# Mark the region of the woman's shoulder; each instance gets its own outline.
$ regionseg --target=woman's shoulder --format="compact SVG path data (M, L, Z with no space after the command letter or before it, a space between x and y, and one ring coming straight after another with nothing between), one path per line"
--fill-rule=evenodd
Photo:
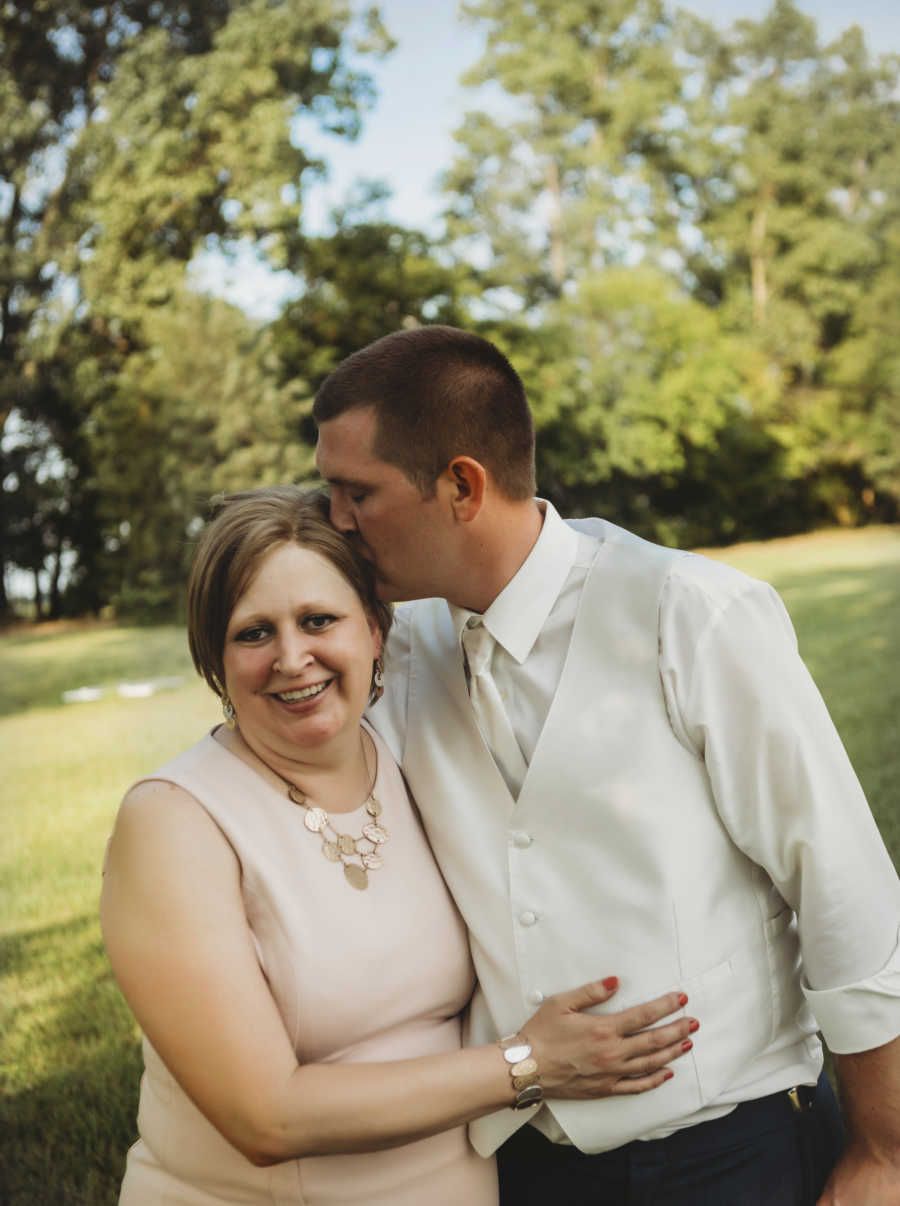
M157 840L178 840L185 832L186 818L195 817L195 824L205 831L210 822L208 811L198 797L196 783L203 778L204 767L214 767L226 753L210 732L195 744L131 784L123 796L116 819L116 829L126 828L138 831L148 828ZM158 824L177 815L180 819L178 826Z

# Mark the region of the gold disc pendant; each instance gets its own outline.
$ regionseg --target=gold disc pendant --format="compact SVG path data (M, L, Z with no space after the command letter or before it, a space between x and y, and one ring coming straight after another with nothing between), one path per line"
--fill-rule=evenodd
M345 877L350 885L357 890L365 890L368 886L368 876L366 870L362 867L356 864L350 863L344 863L344 870Z
M306 828L312 832L320 832L328 825L328 817L324 810L318 807L309 807L303 820Z

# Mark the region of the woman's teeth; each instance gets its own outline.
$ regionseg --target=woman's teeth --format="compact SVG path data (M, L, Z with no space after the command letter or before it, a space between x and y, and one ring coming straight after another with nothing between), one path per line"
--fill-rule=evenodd
M310 698L320 693L329 685L328 682L324 682L293 691L276 694L276 698L283 702L291 703Z

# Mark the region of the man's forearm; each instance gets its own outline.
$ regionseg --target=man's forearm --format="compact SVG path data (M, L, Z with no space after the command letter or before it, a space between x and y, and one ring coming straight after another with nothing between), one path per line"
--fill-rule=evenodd
M848 1145L844 1155L834 1170L819 1202L819 1206L900 1206L900 1037L880 1047L864 1052L834 1056L840 1084L842 1106L848 1133Z
M839 1078L842 1107L851 1143L863 1148L873 1158L900 1165L900 1037L885 1045L871 1050L851 1054L835 1055L835 1064Z

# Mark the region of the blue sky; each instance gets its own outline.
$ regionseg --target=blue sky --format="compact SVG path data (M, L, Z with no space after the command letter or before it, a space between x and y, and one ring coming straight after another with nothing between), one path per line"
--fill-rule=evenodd
M438 175L450 165L454 151L452 132L466 109L476 106L474 91L460 87L459 76L478 59L482 44L481 31L458 18L458 0L378 0L386 24L398 46L384 62L369 67L376 80L379 100L366 118L362 135L354 144L321 136L312 146L329 164L329 179L308 189L305 201L305 226L312 231L324 229L330 209L344 198L357 178L384 179L394 193L386 214L401 224L435 230L441 205L437 185ZM900 1L892 0L797 0L799 7L817 19L822 37L831 38L854 22L862 26L871 50L900 53ZM198 273L198 277L260 317L271 313L289 285L270 276L248 256L241 259L221 280L221 264L209 265L209 273ZM684 0L681 6L724 26L741 17L760 19L771 5L765 0Z

